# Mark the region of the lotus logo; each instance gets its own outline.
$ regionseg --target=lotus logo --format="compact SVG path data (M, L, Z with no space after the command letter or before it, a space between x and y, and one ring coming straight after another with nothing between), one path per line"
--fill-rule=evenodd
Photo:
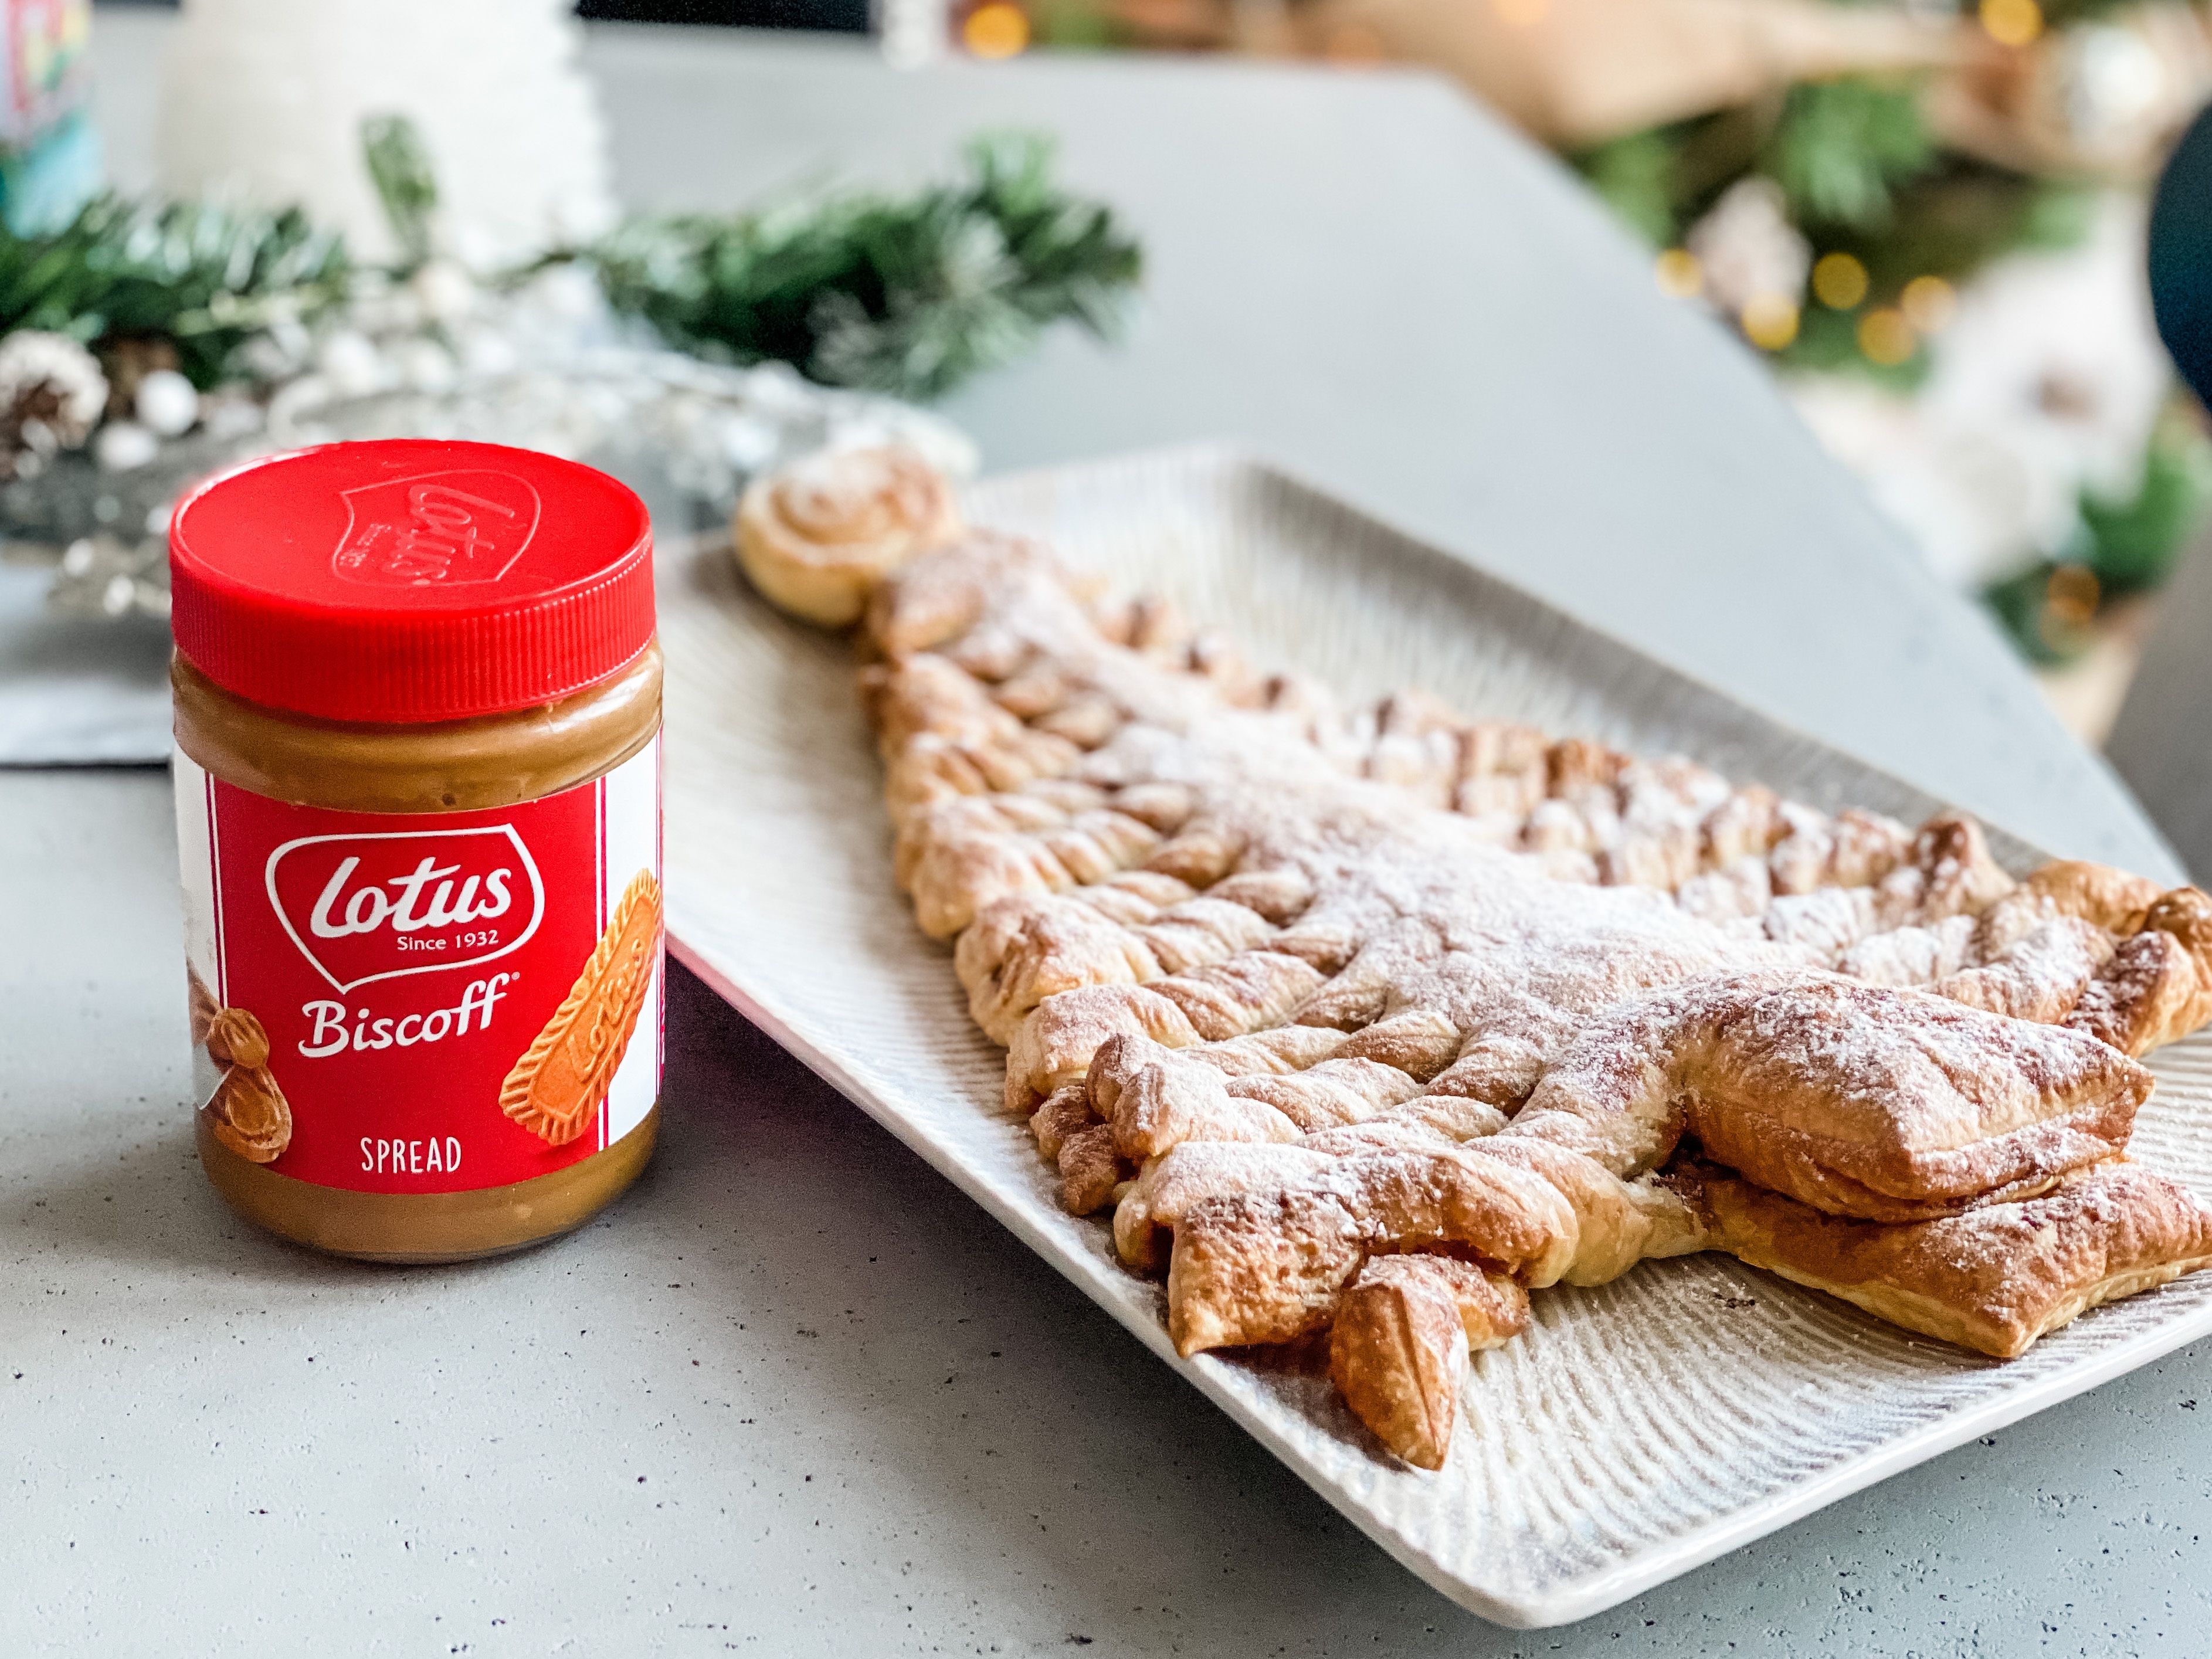
M270 901L289 936L325 980L342 994L373 981L480 964L510 954L533 936L544 917L543 880L525 842L510 824L458 830L307 836L283 843L270 854L264 873Z
M388 480L343 491L349 512L347 526L332 556L332 571L342 579L371 585L410 586L496 582L507 573L533 538L542 507L535 488L514 474L471 468Z

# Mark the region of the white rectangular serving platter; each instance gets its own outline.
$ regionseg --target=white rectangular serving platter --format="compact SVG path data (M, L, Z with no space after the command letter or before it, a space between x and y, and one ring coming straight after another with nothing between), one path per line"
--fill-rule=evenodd
M1533 1628L1586 1618L1887 1476L2110 1379L2212 1331L2212 1273L2094 1313L2005 1364L1904 1334L1844 1304L1714 1255L1645 1264L1611 1286L1542 1292L1527 1337L1476 1358L1448 1467L1433 1475L1395 1463L1339 1403L1326 1380L1212 1355L1179 1360L1165 1337L1158 1288L1117 1267L1103 1221L1065 1215L1026 1127L1001 1109L1002 1054L970 1024L947 950L924 939L893 884L878 763L854 694L848 641L788 622L747 590L723 545L664 552L660 617L668 663L666 879L671 949L712 987L1024 1239L1407 1566L1456 1601L1496 1622ZM1418 685L1474 715L1510 717L1645 753L1678 752L1830 809L1859 804L1915 822L1942 803L1682 677L1516 590L1233 452L1204 448L1076 465L988 481L967 492L971 522L1033 534L1123 589L1159 592L1234 636L1260 664L1304 668L1352 696ZM2200 1036L2154 1057L2160 1085L2136 1131L2136 1155L2212 1196L2212 1037ZM1999 855L2022 870L2039 855L1999 835Z

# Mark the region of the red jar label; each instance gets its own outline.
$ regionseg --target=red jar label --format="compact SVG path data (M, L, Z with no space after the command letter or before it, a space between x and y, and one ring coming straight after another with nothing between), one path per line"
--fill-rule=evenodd
M323 1186L370 1192L431 1193L496 1188L558 1170L611 1145L641 1123L659 1094L662 1041L659 738L602 779L540 799L489 811L406 815L337 811L275 801L212 777L180 753L174 760L198 1109L218 1142L274 1172Z

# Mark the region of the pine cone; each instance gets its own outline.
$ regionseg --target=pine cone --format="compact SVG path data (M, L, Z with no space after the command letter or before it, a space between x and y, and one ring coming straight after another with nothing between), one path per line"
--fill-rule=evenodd
M0 476L33 477L58 451L82 447L103 413L108 399L108 385L97 362L85 348L66 335L21 329L0 340Z

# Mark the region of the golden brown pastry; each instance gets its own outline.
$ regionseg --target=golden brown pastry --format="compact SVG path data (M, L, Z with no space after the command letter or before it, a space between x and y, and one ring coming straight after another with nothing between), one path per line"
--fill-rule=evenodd
M1392 1451L1419 1468L1441 1468L1455 1426L1458 1394L1471 1352L1499 1346L1526 1328L1528 1305L1526 1291L1511 1281L1454 1259L1425 1255L1395 1255L1371 1260L1340 1300L1331 1336L1331 1376L1350 1407Z
M1601 1284L1644 1260L1707 1248L1739 1191L1821 1219L1794 1261L1812 1273L1840 1241L1886 1238L1901 1284L1912 1239L1981 1239L2013 1276L1930 1292L1987 1328L2027 1267L2012 1261L2031 1212L2123 1265L2067 1267L2063 1284L2023 1317L2036 1331L2144 1274L2197 1266L2171 1193L2148 1173L2110 1174L2125 1149L2149 1076L2130 1058L2212 1018L2212 902L2095 866L2057 863L2016 879L1972 818L1939 811L1916 830L1875 811L1824 812L1679 758L1638 758L1587 738L1467 719L1431 696L1340 708L1323 687L1261 673L1167 605L1098 600L1041 548L980 532L894 573L870 601L861 696L878 732L895 834L894 872L931 936L949 940L975 1018L1008 1053L1005 1101L1027 1118L1071 1212L1113 1211L1116 1251L1133 1269L1165 1273L1169 1330L1182 1352L1331 1334L1332 1366L1348 1400L1392 1449L1425 1464L1442 1458L1466 1361L1440 1310L1462 1259L1517 1294L1558 1283ZM1718 1212L1662 1173L1680 1140L1733 1165Z
M2077 1173L2042 1198L1988 1206L1936 1222L1887 1225L1830 1217L1708 1165L1688 1168L1669 1179L1690 1195L1710 1230L1707 1246L1852 1303L1900 1327L1999 1358L2010 1358L2089 1309L2163 1284L2212 1262L2212 1212L2185 1188L2132 1164L2118 1162ZM1339 1300L1331 1335L1331 1374L1349 1406L1394 1453L1419 1468L1441 1468L1450 1437L1469 1350L1500 1345L1526 1326L1527 1297L1518 1285L1463 1262L1429 1255L1374 1257Z
M2165 1283L2212 1262L2212 1213L2185 1188L2136 1164L2118 1160L2079 1172L2042 1197L1984 1207L1936 1221L1890 1226L1830 1216L1723 1172L1708 1171L1694 1186L1711 1227L1714 1247L1791 1280L1835 1295L1903 1328L2000 1358L2011 1358L2088 1309Z
M1289 1183L1206 1200L1186 1213L1176 1231L1168 1277L1168 1323L1179 1352L1187 1356L1216 1347L1288 1341L1329 1325L1340 1292L1372 1254L1444 1247L1465 1252L1510 1277L1555 1283L1576 1249L1579 1231L1573 1207L1544 1177L1509 1160L1477 1156L1474 1147L1344 1157Z
M2195 1030L2212 1018L2212 899L2192 887L2160 895L2136 917L2105 969L2092 982L2067 1017L2068 1024L2131 1054L2141 1054Z
M825 626L845 627L860 618L872 591L882 576L911 556L951 542L962 528L949 485L920 455L903 447L823 451L757 480L745 489L733 521L736 553L744 572L764 596L785 611Z
M1651 1176L1626 1181L1582 1156L1544 1142L1498 1136L1455 1146L1419 1142L1382 1147L1346 1146L1319 1169L1189 1201L1176 1218L1168 1282L1168 1327L1181 1352L1291 1340L1328 1323L1338 1294L1371 1255L1397 1251L1442 1249L1468 1255L1530 1287L1603 1284L1641 1261L1703 1248L1704 1223L1674 1188ZM1156 1225L1166 1206L1156 1200L1151 1219Z
M1804 972L1696 980L1673 994L1629 1001L1590 1025L1543 1080L1504 1135L1534 1135L1584 1153L1621 1175L1657 1167L1685 1131L1697 1136L1712 1157L1765 1186L1833 1213L1894 1222L1935 1218L1998 1194L2020 1195L2123 1150L2153 1080L2144 1067L2105 1044L2071 1030L1990 1013L1927 992L1861 985L1832 974Z

